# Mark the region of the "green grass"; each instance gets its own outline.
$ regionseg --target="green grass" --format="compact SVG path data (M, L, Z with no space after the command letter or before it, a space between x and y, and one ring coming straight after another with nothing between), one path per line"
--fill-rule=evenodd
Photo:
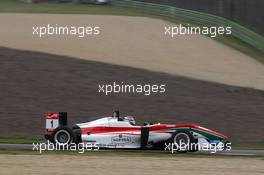
M40 138L31 138L15 137L0 137L0 143L17 144L29 144L42 142L46 142L47 141L43 138L44 139Z
M47 3L36 4L26 3L21 2L18 0L0 0L0 12L5 13L11 12L14 13L51 13L55 14L59 13L64 14L86 14L109 15L133 16L144 16L148 17L157 18L175 23L188 24L193 24L188 21L183 21L179 19L169 18L147 13L140 10L125 8L118 7L111 5L91 5L83 4L61 3L58 4L54 3L49 4ZM263 63L264 63L264 52L261 51L253 47L248 44L237 39L233 37L227 36L222 36L214 39L230 47L240 51L245 54Z

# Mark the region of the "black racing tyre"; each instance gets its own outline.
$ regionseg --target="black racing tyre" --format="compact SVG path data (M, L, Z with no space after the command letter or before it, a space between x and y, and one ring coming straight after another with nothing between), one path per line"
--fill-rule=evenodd
M183 131L178 131L173 134L171 138L171 143L174 144L174 148L178 149L177 150L177 152L185 153L189 151L189 152L193 152L197 150L194 149L193 143L197 142L196 141L193 136L190 132L186 130L181 130ZM181 145L183 146L180 146Z
M67 146L76 141L76 136L72 130L69 127L65 126L60 126L56 128L53 132L51 136L51 139L54 144L63 146Z

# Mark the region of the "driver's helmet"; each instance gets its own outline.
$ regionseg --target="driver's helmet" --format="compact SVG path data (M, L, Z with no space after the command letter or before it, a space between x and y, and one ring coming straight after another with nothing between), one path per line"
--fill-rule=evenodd
M135 125L136 124L135 120L133 116L127 116L123 118L124 120L122 121L127 121L128 122L132 125Z
M119 118L119 111L117 109L115 112L114 110L112 117L115 118Z

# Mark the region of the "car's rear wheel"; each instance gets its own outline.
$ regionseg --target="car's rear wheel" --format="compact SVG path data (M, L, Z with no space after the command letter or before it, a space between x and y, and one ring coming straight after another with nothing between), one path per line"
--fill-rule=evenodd
M69 128L65 126L61 126L57 128L56 128L53 133L52 136L51 135L54 144L62 146L66 146L70 144L75 140L75 136L72 130Z
M184 153L186 152L194 150L191 148L193 147L192 143L195 143L195 140L192 134L188 131L182 130L184 131L178 131L173 134L171 138L171 142L173 145L175 150L176 148L177 152L180 152Z

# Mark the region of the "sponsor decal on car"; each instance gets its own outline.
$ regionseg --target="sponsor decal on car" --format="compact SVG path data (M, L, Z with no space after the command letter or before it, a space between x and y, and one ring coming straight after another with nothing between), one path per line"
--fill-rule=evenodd
M131 142L131 138L127 136L123 136L121 133L119 136L115 136L111 138L112 142L113 143L117 144L121 144L130 143Z

